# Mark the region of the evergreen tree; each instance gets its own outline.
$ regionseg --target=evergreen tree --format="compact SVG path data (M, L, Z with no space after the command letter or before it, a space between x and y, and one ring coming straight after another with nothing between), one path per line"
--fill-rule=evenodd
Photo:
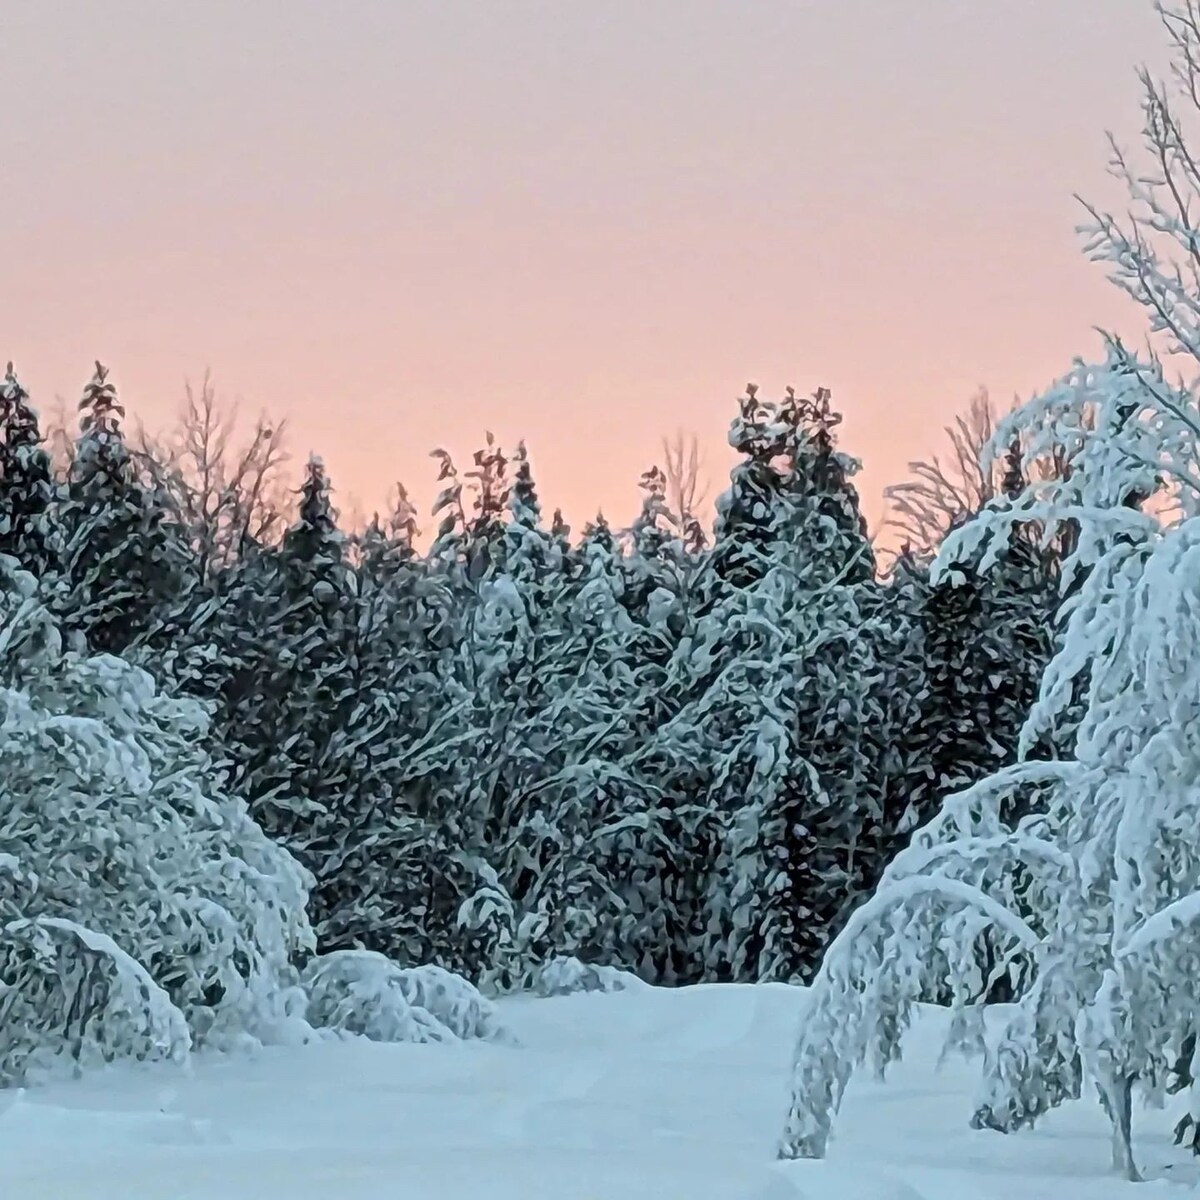
M124 412L106 369L100 363L80 402L80 432L63 496L55 507L54 518L62 532L63 546L53 603L66 631L83 637L92 650L116 653L168 644L176 633L194 578L194 562L182 531L170 519L166 504L143 484L121 429Z
M694 726L707 756L706 803L720 821L705 896L705 973L733 979L794 978L813 970L821 951L853 902L863 871L859 863L865 831L880 805L865 731L878 721L868 685L877 668L861 633L873 562L849 476L854 464L835 451L831 431L838 421L823 390L811 401L799 401L790 390L782 404L764 404L751 387L731 430L730 441L743 455L720 502L714 544L699 587L697 633L684 644L693 695L677 720Z
M919 663L920 681L910 727L903 738L909 807L892 832L901 839L935 814L945 794L961 789L1015 760L1020 732L1033 704L1042 673L1051 657L1055 584L1052 567L1028 542L1017 536L999 569L984 573L977 562L960 562L931 582L928 568L902 558L894 571L894 602L909 611L914 635L906 653Z
M476 732L476 751L481 757L468 785L469 805L483 834L484 858L493 864L519 915L541 869L537 854L531 845L543 816L540 789L557 765L562 748L555 716L569 662L565 654L564 569L558 546L541 524L541 509L524 445L518 446L510 485L505 459L491 443L477 458L476 510L469 561L474 565L487 562L486 570L475 572L474 605L466 649L475 686L471 720ZM514 944L505 979L515 983L522 969L523 948Z
M30 406L28 393L20 385L9 362L0 393L0 506L0 554L11 556L38 579L46 577L59 561L49 511L57 493L50 457L44 447L36 414Z
M560 564L551 579L564 591L546 596L541 621L547 651L540 670L551 682L533 722L543 765L541 776L525 792L523 809L515 814L528 879L520 894L524 917L523 942L530 964L563 954L586 961L645 968L653 952L655 842L661 838L660 815L637 767L636 720L644 677L630 657L632 623L623 603L625 575L614 537L602 522L589 530L579 548L579 576L567 580Z
M891 593L894 616L909 627L909 635L894 641L886 659L895 677L890 686L894 736L894 811L885 819L870 889L874 890L887 864L906 844L914 831L935 816L945 796L977 782L1017 760L1020 735L1053 652L1054 611L1058 600L1058 556L1052 546L1043 547L1041 527L1029 523L1011 529L990 570L983 570L979 557L961 557L932 582L928 566L903 553L893 568ZM1014 437L1005 451L998 495L985 509L1011 505L1028 487L1021 440ZM1054 736L1045 738L1037 752L1047 756L1066 745L1073 716L1068 711ZM997 948L991 935L980 935L979 969L987 979L996 963ZM1007 975L990 984L989 1000L1010 1000L1016 980ZM1017 793L1009 800L1014 821L1036 801L1033 794Z
M350 573L323 462L311 457L300 491L297 515L277 548L267 548L237 572L237 582L230 598L234 645L231 649L239 668L225 692L222 722L237 769L236 777L262 827L305 857L307 844L319 820L346 783L343 766L330 754L347 669L346 636L350 619Z
M560 508L555 508L552 518L550 532L563 563L569 566L571 546L571 527L566 521Z
M353 602L353 623L348 632L348 666L329 755L344 771L345 785L318 822L319 836L309 840L308 854L319 876L314 898L314 924L325 949L356 947L381 952L405 967L429 963L478 976L489 963L458 923L460 905L476 890L447 825L457 761L467 748L468 731L462 727L462 701L446 679L438 626L446 607L439 581L412 552L412 512L402 491L386 528L373 521L360 540Z

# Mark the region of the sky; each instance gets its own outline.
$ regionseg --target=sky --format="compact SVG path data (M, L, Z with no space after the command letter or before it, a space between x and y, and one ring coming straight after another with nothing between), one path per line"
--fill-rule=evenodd
M1131 144L1140 127L1135 65L1160 56L1161 41L1149 0L614 0L287 0L0 0L0 360L10 357L37 404L78 397L97 357L109 366L131 414L162 428L207 367L221 395L290 420L295 455L322 454L344 509L380 507L394 479L403 480L424 512L436 491L433 448L443 446L465 462L489 429L507 446L526 438L543 501L579 525L599 507L618 525L637 512L637 479L676 428L698 435L716 491L731 461L724 435L748 380L770 394L828 386L845 416L841 446L865 463L859 482L867 518L879 523L883 488L942 445L942 429L982 383L1000 400L1030 394L1100 347L1094 326L1139 329L1127 304L1079 250L1077 194L1119 204L1106 170L1106 131Z

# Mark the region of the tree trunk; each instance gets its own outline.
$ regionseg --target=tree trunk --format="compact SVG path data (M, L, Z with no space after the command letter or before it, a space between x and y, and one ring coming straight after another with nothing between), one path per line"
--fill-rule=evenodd
M1140 1181L1140 1176L1133 1158L1131 1126L1133 1075L1125 1075L1109 1081L1103 1085L1108 1113L1112 1127L1112 1151L1113 1169L1130 1182Z

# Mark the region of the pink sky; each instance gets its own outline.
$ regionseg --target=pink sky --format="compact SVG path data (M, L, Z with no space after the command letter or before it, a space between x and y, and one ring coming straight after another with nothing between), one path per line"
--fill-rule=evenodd
M1099 346L1091 326L1129 322L1126 306L1078 251L1074 193L1119 200L1105 173L1105 130L1131 141L1139 126L1134 68L1161 44L1148 0L755 0L346 0L172 0L6 0L0 11L0 234L0 358L11 357L37 401L77 397L96 357L108 363L132 413L160 426L180 402L183 380L211 366L220 391L291 419L297 455L316 449L328 462L343 505L377 506L400 477L425 511L435 489L430 449L442 444L466 461L488 427L504 442L527 438L544 500L579 523L600 505L618 523L634 514L637 478L675 427L698 432L718 473L735 399L749 379L770 393L828 385L845 414L843 447L864 459L863 504L873 523L908 460L940 449L941 429L982 382L999 398L1035 389Z

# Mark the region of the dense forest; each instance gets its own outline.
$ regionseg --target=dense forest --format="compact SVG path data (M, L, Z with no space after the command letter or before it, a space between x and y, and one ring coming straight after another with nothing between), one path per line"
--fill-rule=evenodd
M934 583L924 554L906 549L884 576L877 565L852 484L856 463L837 448L830 393L766 401L751 387L738 404L728 437L738 456L710 533L692 511L671 511L666 474L652 468L641 480L642 508L627 530L596 517L576 538L557 515L547 521L523 445L507 454L490 439L463 473L442 453L435 534L423 551L402 489L393 510L360 530L344 531L317 458L308 461L299 488L289 494L280 432L266 421L235 448L230 417L208 386L191 395L178 429L164 439L128 434L117 390L100 364L79 402L78 432L44 439L28 394L10 367L0 407L0 547L9 645L37 635L36 650L4 660L12 695L61 693L49 711L104 709L109 720L150 725L136 731L153 758L164 754L162 796L139 786L136 819L154 828L155 855L184 853L169 844L171 827L188 840L197 814L180 812L176 795L185 786L245 807L219 853L244 863L259 832L290 853L275 860L281 926L304 924L306 911L316 945L272 953L377 951L402 967L434 963L494 992L529 986L546 963L561 956L673 985L695 981L807 980L833 936L942 795L1009 762L1048 653L1057 557L1018 529L994 572L970 562ZM65 847L115 835L79 822L106 806L95 782L81 801L78 768L37 757L48 732L20 744L25 771L53 771L56 791L33 793L0 816L0 847L23 866L13 874L12 916L69 920L91 927L103 902L85 868L101 855L114 868L114 846ZM120 946L146 966L148 957L190 959L200 991L219 985L189 948L195 938L224 945L225 926L246 922L226 908L217 939L212 895L197 881L197 904L177 931L158 918ZM65 877L51 888L24 843L33 829ZM1019 453L993 471L1001 498L1024 487ZM165 715L186 702L193 734Z

